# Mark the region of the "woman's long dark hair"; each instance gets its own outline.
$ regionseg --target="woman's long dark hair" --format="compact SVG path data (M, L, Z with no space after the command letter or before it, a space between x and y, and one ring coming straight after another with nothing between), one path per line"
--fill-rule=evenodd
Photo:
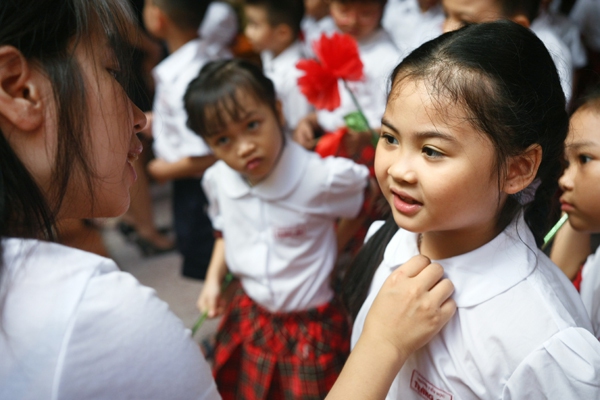
M127 77L130 61L133 19L127 2L116 0L1 0L0 5L0 46L13 46L21 52L33 68L38 68L48 77L53 89L57 118L57 146L49 193L45 193L9 145L4 133L0 132L0 209L0 237L35 238L49 240L55 239L54 223L71 178L75 173L85 178L86 188L91 195L95 173L90 163L88 115L85 88L80 68L74 57L74 48L78 43L103 36L107 37L123 72L121 83L128 92L130 88ZM0 241L0 275L3 260Z
M503 230L522 209L526 222L533 233L538 247L542 244L545 233L558 216L558 209L552 206L562 168L563 151L569 123L564 96L556 68L544 44L528 29L508 20L469 26L443 35L422 45L403 60L395 69L391 77L392 85L390 96L397 96L397 87L407 80L422 81L441 107L458 104L465 109L473 126L492 141L497 155L495 163L499 186L505 178L507 159L523 153L530 145L539 144L542 149L542 159L536 175L538 185L533 201L523 205L519 195L509 196L497 219L497 230ZM365 246L363 252L378 251L367 255L359 254L346 276L347 287L344 301L354 317L366 297L374 271L380 262L386 243L382 245ZM382 234L382 238L389 240L389 235ZM358 281L369 276L368 281Z

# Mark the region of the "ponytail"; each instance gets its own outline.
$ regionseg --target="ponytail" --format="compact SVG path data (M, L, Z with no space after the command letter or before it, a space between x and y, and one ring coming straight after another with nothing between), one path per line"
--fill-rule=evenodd
M383 225L366 243L358 253L349 267L343 281L341 297L342 302L352 319L355 319L369 292L370 286L376 270L383 260L384 253L387 246L394 235L399 229L391 214Z

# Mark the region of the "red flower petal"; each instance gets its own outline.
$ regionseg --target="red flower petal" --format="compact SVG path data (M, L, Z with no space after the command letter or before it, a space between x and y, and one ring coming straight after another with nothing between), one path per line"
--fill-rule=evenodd
M306 74L298 79L298 84L301 91L312 105L319 109L325 109L332 111L339 107L341 101L338 86L337 78L315 60L302 60L297 63L296 67L301 70L305 71Z
M357 43L352 37L346 34L335 33L329 38L323 33L321 37L313 46L315 54L324 67L334 75L339 78L351 81L360 80L363 76L363 64L360 57Z

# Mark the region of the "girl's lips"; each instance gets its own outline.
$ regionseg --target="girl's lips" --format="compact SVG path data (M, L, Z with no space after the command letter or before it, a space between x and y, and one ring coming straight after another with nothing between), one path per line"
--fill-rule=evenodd
M251 159L246 165L246 170L251 171L255 170L260 165L261 161L261 159L259 158L253 158L255 159Z
M412 215L418 212L422 208L423 204L417 201L413 198L405 193L399 192L392 190L394 207L401 213L407 215Z
M571 212L575 210L575 207L571 204L563 200L560 200L561 206L561 210L564 212Z

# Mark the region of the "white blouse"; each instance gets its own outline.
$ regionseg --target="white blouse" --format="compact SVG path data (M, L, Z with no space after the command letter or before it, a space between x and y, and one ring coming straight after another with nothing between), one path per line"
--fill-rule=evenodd
M154 290L140 285L130 274L119 271L113 261L99 256L53 243L20 239L2 239L3 262L0 346L0 399L22 400L57 399L187 399L210 400L219 398L209 367L184 325L155 294Z
M256 302L272 312L287 312L305 310L329 302L333 296L329 283L329 277L335 262L337 249L334 225L337 218L351 218L359 214L363 201L363 192L367 184L368 169L347 159L330 157L323 159L288 139L277 166L266 179L251 188L241 175L226 165L223 161L219 161L206 171L202 183L209 200L208 212L215 229L222 232L225 243L226 262L230 271L239 277L246 293Z
M445 273L455 286L453 297L458 307L456 314L432 341L409 358L395 379L386 399L419 399L425 398L446 399L600 399L600 343L591 333L591 325L577 292L565 276L536 246L533 236L522 218L518 218L489 243L469 253L443 260L434 260L444 267ZM360 335L366 315L381 285L394 269L419 253L416 234L400 229L387 246L383 260L374 277L369 295L355 321L352 340L353 346Z

